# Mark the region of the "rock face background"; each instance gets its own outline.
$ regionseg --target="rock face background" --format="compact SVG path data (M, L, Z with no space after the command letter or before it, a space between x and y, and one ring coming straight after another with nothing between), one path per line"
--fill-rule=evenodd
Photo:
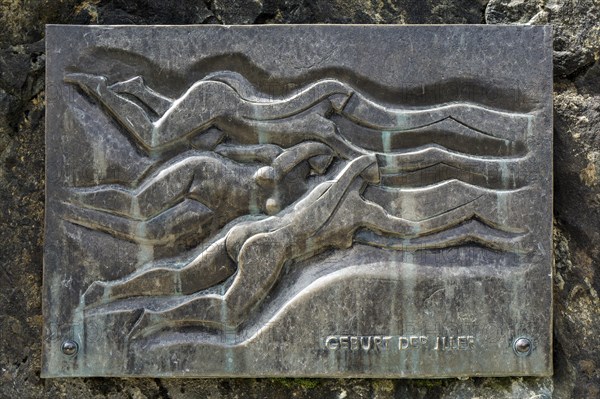
M90 0L84 1L0 0L0 398L290 398L562 398L600 398L600 201L600 2L596 0L286 0ZM555 374L553 378L475 378L466 380L350 380L274 379L63 379L43 380L39 378L42 323L41 299L44 198L44 26L48 23L75 24L123 24L376 23L418 24L425 23L552 24L554 28L555 72L555 127L554 134L555 212Z

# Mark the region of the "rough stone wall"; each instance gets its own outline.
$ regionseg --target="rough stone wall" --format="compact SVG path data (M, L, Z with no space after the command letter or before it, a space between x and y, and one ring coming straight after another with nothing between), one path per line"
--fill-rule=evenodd
M600 190L600 0L269 0L0 0L0 398L369 398L600 398ZM205 379L183 380L155 379L62 379L42 380L39 376L42 325L41 304L44 189L44 26L48 23L76 24L325 23L389 23L410 24L433 23L513 23L550 24L554 25L555 73L555 151L554 162L555 184L555 374L553 378L476 378L465 380Z

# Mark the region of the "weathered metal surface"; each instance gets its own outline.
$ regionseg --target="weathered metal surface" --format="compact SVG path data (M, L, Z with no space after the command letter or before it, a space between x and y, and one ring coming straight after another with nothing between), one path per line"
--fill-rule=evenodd
M551 374L551 228L552 180L551 33L549 27L429 26L93 27L49 26L47 34L47 183L44 297L46 327L43 376L306 376L439 377Z

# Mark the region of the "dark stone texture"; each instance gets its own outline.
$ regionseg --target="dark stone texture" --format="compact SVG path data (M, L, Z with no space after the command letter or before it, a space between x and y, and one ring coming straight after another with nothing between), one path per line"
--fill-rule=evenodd
M598 23L600 16L595 1L561 0L539 4L551 4L558 9L548 21L555 28L555 71L560 78L555 83L555 352L555 376L551 378L522 378L403 381L381 380L213 379L181 380L133 379L40 379L42 318L41 313L42 234L44 198L44 131L41 117L44 111L43 36L45 23L87 24L99 22L99 15L134 20L153 2L156 8L162 1L131 2L133 10L127 11L115 1L26 1L6 0L0 3L0 75L16 77L0 81L0 299L0 398L193 398L197 397L232 398L347 397L414 398L550 398L553 390L556 398L596 398L600 391L600 357L597 338L600 330L599 267L600 184L598 178L598 133L600 129L598 75ZM264 2L255 22L301 23L336 22L427 23L484 22L485 1L441 1L423 2L412 1L378 2L374 8L369 1L335 2ZM199 15L207 23L219 23L213 2L183 1L178 2ZM512 3L516 12L505 15L504 22L530 21L535 14L518 6L520 1L490 2L490 7L500 4L502 10ZM150 16L139 22L176 24L191 16L184 14L177 20L150 20ZM229 0L220 7L234 10L237 3ZM257 13L253 6L245 12L247 19ZM335 8L323 7L328 4L343 4ZM331 9L338 14L319 14ZM210 16L203 17L205 4Z
M551 24L554 29L554 71L556 76L563 77L571 75L589 67L595 60L600 49L600 30L597 18L600 12L600 3L594 0L526 1L504 0L490 0L485 11L485 21L489 24Z

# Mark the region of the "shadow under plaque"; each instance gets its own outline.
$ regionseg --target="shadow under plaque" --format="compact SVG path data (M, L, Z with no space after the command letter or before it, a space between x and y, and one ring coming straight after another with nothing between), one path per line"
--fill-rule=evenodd
M552 371L551 315L552 97L551 29L543 26L95 26L52 26L47 27L46 204L44 271L45 332L42 376L190 376L440 377L549 375Z

